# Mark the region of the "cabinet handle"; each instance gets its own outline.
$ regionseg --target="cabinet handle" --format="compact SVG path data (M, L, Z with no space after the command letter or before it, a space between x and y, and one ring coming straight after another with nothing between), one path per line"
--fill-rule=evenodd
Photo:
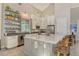
M34 43L34 48L38 48L38 42L36 40Z
M46 48L46 44L44 44L44 48Z

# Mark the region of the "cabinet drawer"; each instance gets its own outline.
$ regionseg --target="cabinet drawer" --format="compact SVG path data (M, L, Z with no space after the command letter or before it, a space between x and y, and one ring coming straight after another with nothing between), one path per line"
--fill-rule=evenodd
M17 46L18 44L18 36L7 36L6 38L5 36L6 44L7 49L8 48L12 48Z

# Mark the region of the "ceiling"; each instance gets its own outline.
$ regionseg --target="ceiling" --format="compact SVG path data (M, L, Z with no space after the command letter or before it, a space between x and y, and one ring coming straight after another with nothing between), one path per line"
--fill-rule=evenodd
M29 14L40 15L50 15L54 14L55 9L54 11L55 8L54 3L23 3L19 4L15 3L11 4L12 3L8 3L4 4L5 6L8 5L14 10L18 10L20 12L24 12L25 14L25 12ZM15 8L15 6L16 6L16 7Z
M31 3L31 5L41 11L43 11L51 4L47 3Z

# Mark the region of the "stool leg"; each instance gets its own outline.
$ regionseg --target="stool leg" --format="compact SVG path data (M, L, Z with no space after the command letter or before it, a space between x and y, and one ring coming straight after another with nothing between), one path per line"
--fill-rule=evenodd
M60 52L57 52L57 56L60 56Z

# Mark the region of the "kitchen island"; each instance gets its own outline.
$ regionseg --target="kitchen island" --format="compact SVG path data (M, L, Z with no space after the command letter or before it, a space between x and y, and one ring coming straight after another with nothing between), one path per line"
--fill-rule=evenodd
M39 35L37 34L26 34L26 36L24 38L24 51L25 55L32 56L54 56L54 51L57 44L61 39L62 41L63 35L55 35L51 34L48 36L44 34Z

